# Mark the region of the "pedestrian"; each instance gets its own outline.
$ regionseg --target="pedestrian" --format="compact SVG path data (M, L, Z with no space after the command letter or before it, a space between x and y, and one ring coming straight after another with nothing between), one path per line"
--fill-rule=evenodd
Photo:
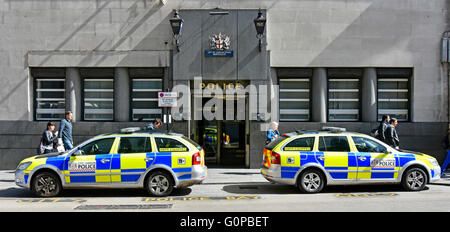
M161 126L162 124L162 123L161 119L158 118L156 119L147 125L146 130L150 130L151 131L155 130Z
M70 111L66 111L65 116L65 118L61 120L60 126L59 129L59 138L61 138L64 148L67 151L72 149L73 148L72 129L72 125L71 121L72 119L72 112Z
M45 131L43 132L41 140L41 154L45 154L53 152L53 148L58 138L58 131L54 132L55 128L55 123L51 121L47 123L47 127Z
M399 149L399 139L397 131L396 130L397 125L398 127L398 122L396 118L391 118L388 126L386 129L385 133L386 143L392 147L396 149Z
M444 174L447 168L448 164L450 164L450 129L448 129L447 132L442 141L442 146L445 151L445 158L444 162L441 167L441 175L445 175Z
M278 123L276 122L272 122L270 126L272 127L267 131L266 139L265 143L268 144L273 141L280 136L280 134L278 130Z
M390 116L388 115L383 115L382 117L382 121L381 121L379 126L377 130L377 133L376 138L380 140L381 141L386 143L385 131L389 125L390 120Z

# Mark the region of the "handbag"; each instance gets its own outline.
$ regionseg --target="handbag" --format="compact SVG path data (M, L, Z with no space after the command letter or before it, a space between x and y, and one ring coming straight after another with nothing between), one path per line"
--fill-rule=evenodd
M42 142L42 139L40 143L40 144L37 150L38 154L43 154L45 150L45 148Z
M57 151L60 152L64 152L65 150L63 143L62 138L58 138L57 143Z

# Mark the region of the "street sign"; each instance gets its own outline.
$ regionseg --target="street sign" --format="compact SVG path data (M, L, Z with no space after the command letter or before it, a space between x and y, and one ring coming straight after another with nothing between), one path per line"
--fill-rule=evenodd
M177 92L158 92L158 106L161 107L176 107L177 105Z

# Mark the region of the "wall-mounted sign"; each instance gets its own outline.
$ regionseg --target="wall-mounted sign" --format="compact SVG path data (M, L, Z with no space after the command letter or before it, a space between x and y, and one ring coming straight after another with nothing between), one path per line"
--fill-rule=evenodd
M201 88L199 89L217 90L217 89L228 90L244 90L245 88L245 84L235 81L218 81L214 82L201 82L199 87Z
M225 34L220 33L217 35L218 34L213 34L213 35L209 37L210 44L210 48L209 50L205 50L205 56L210 57L231 57L234 55L234 51L230 50L229 51L230 47L231 40L230 42L230 37Z
M158 92L158 106L161 107L176 107L177 105L177 92Z

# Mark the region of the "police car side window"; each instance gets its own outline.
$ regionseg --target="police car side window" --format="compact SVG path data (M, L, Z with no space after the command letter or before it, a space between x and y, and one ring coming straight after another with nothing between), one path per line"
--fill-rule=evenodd
M120 142L118 153L120 154L123 153L146 153L151 152L151 148L150 139L149 137L121 137Z
M287 144L284 148L284 151L312 151L314 144L315 137L307 137L305 138L301 138L295 139Z
M347 137L345 136L320 136L319 139L319 151L325 151L344 152L350 152L350 149Z
M362 137L352 136L352 138L358 151L361 152L370 152L383 153L387 152L387 149L382 145L378 143L373 140L366 138Z
M181 152L190 150L184 145L184 144L177 140L169 138L157 137L155 137L155 141L159 151L162 152Z
M116 138L107 138L105 139L100 139L92 142L80 148L79 150L81 150L83 155L92 155L105 154L109 154L113 143L115 139Z

